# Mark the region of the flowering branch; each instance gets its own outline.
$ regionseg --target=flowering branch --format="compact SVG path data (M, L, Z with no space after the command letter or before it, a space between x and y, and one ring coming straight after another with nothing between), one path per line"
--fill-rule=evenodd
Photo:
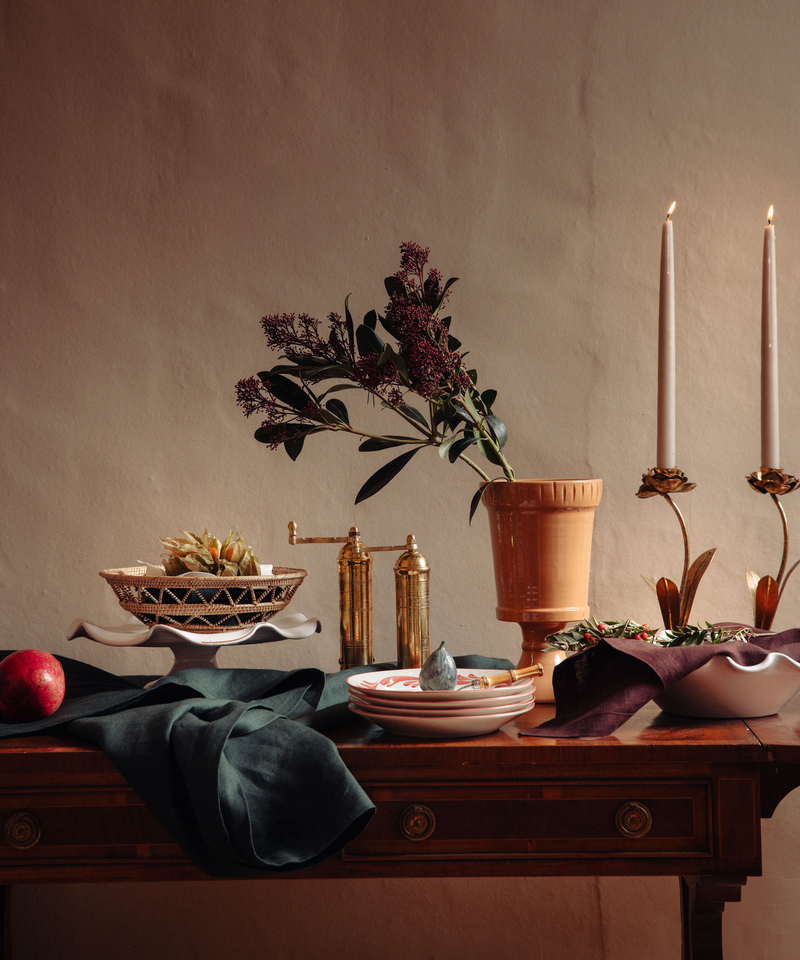
M423 446L437 447L441 459L462 460L486 482L491 476L465 453L473 447L488 461L501 468L505 479L514 480L514 473L503 452L507 437L506 426L492 413L496 390L477 390L477 372L466 368L460 342L450 332L450 317L439 317L457 277L445 282L437 269L426 270L429 251L409 242L402 244L400 270L384 281L389 300L382 317L372 309L356 327L349 308L349 297L345 300L344 319L337 313L328 314L328 331L321 330L319 321L305 314L277 314L264 317L261 324L270 347L281 353L281 363L237 383L237 402L248 417L258 412L263 418L254 438L274 449L282 445L293 460L298 458L307 436L324 430L345 432L362 438L358 449L363 452L412 447L380 468L363 485L356 498L356 504L380 491ZM396 414L415 431L415 436L374 434L351 424L349 410L335 394L348 390L360 390ZM425 414L409 402L415 396L424 401ZM379 322L390 338L385 340L377 331Z

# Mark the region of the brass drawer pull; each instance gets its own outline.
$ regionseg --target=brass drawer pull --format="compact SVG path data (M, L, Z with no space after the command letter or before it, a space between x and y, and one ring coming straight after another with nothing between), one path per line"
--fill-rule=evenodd
M436 823L435 816L431 809L421 804L412 804L403 811L400 818L400 828L404 836L410 840L419 841L426 839L433 833Z
M624 838L639 838L645 836L650 830L652 826L652 814L646 805L636 801L628 801L621 805L616 812L616 826Z
M5 824L4 832L5 840L10 846L20 849L24 849L34 846L41 837L41 827L37 818L32 814L25 812L18 812L9 817Z

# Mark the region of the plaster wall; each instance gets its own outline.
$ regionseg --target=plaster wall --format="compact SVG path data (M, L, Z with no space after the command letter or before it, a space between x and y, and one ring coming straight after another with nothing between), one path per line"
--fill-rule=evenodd
M682 502L695 552L719 547L696 599L693 620L750 620L745 567L775 574L782 542L776 513L744 483L759 462L759 326L762 235L767 207L776 209L783 467L800 472L800 177L799 15L794 0L670 0L374 0L212 3L201 0L0 0L0 485L2 501L0 636L4 647L37 646L121 673L165 672L170 654L63 640L74 617L118 623L121 610L96 571L159 557L158 539L184 529L241 530L263 560L309 569L294 609L321 617L324 632L310 640L222 652L222 665L338 669L336 547L287 547L286 522L297 519L301 535L340 536L356 523L369 543L395 543L413 531L432 566L432 628L453 652L516 657L519 628L497 622L486 517L466 524L474 475L423 453L379 496L355 507L354 493L381 461L338 436L312 436L298 462L258 445L235 403L235 382L272 364L258 322L266 312L341 313L347 293L356 316L385 305L382 278L395 271L402 240L421 242L445 276L460 276L451 301L454 327L511 432L507 452L519 476L600 476L606 488L596 520L590 602L597 616L658 622L658 607L640 575L679 577L683 542L666 505L634 498L641 473L655 463L656 343L660 225L674 198L678 321L678 464L699 487ZM673 879L557 879L120 885L15 889L14 959L102 957L204 958L235 950L237 957L486 957L519 957L678 958L678 889ZM764 827L764 878L751 880L740 904L725 908L726 957L779 960L796 956L800 797L788 798ZM375 656L394 657L393 591L390 560L375 559ZM800 596L795 588L783 597L775 628L799 623Z

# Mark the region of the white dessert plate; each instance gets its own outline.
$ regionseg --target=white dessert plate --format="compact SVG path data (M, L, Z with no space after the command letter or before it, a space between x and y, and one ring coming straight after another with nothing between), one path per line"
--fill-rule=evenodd
M410 709L427 709L439 711L448 711L456 709L488 707L495 707L499 709L512 708L523 701L528 700L534 695L535 687L531 686L504 696L465 699L461 698L447 700L421 699L416 700L402 699L394 699L383 696L375 696L363 692L351 690L349 695L351 699L360 701L362 706L388 707Z
M489 678L508 672L497 669L473 670L458 669L457 686L452 690L421 690L419 683L419 668L397 669L353 675L347 679L347 686L351 692L394 700L418 700L425 701L493 699L511 694L533 689L533 676L513 683L508 681L486 689L471 687L472 681L484 676Z
M664 712L691 717L728 719L735 718L752 718L776 714L800 689L800 664L783 654L773 651L760 663L750 666L744 666L726 656L716 655L701 667L668 687L653 699Z
M422 717L426 718L453 717L486 716L533 708L535 700L533 694L517 700L512 704L487 705L482 701L471 701L466 705L452 706L452 700L447 708L429 709L424 701L401 701L405 706L384 703L379 704L351 694L350 701L355 707L364 712L392 716Z
M446 739L479 736L494 732L514 718L528 711L531 706L526 706L509 711L489 715L458 717L445 716L436 718L395 716L367 712L350 703L349 709L355 713L370 720L390 733L408 737L439 739Z

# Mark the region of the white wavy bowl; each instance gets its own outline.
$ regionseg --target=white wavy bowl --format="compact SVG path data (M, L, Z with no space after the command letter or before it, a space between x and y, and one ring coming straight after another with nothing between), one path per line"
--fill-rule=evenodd
M535 701L533 694L529 693L526 697L515 698L513 703L504 703L496 705L491 702L487 705L486 701L469 701L464 705L447 702L447 707L429 708L425 702L415 701L401 701L398 706L392 703L369 701L352 693L349 700L356 708L365 712L383 715L433 718L471 716L484 716L509 713L517 710L532 709Z
M408 717L371 713L363 710L350 703L349 709L360 716L365 717L388 732L399 736L435 739L446 739L479 736L494 732L514 718L531 709L529 705L502 713L478 716L456 717L449 716L430 718L416 716Z
M486 689L475 688L470 685L472 681L482 676L491 677L508 672L498 669L471 670L460 668L457 675L457 687L452 690L422 690L419 685L419 668L397 668L388 670L359 674L347 678L347 685L350 692L385 698L391 700L468 700L498 697L533 689L533 677L528 677L514 683L508 681Z
M776 714L800 689L800 664L783 654L773 651L760 663L750 666L741 665L727 656L717 655L701 667L668 687L653 699L664 712L690 717L727 719L738 718L754 718Z

